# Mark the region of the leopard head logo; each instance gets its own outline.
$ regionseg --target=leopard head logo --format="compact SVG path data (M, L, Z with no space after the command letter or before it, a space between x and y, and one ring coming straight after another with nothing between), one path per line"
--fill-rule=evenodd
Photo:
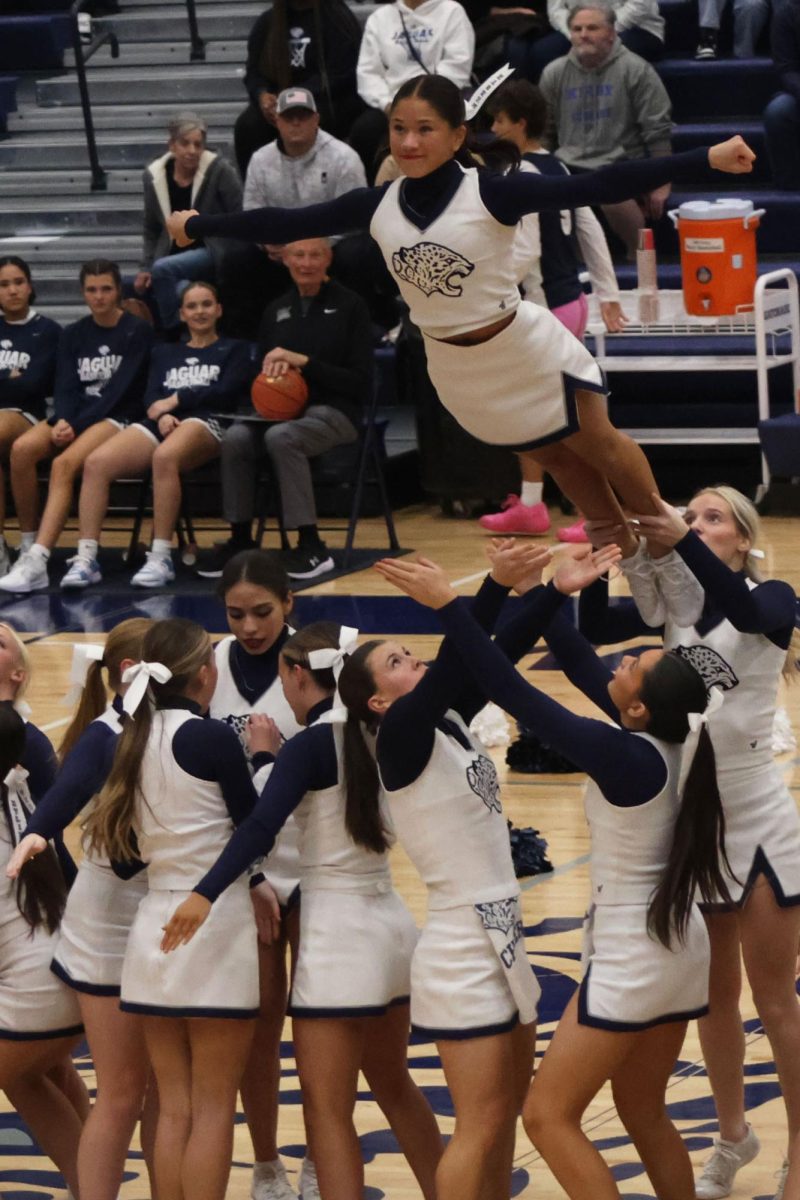
M674 653L687 662L699 673L708 691L713 685L724 691L730 690L738 685L739 681L735 673L728 663L713 649L705 645L701 644L687 647L680 645L674 648Z
M462 295L463 289L459 281L469 276L474 270L474 264L447 247L435 243L421 242L411 247L403 247L392 255L393 270L399 279L418 287L427 297L437 292L446 297L457 298Z

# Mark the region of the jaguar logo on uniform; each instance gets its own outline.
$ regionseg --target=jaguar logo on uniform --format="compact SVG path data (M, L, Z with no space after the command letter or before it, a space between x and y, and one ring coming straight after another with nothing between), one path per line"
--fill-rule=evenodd
M490 811L501 813L502 809L499 793L499 784L494 764L488 757L481 755L476 757L467 769L466 776L471 789L484 803Z
M459 298L463 292L461 281L469 276L476 267L461 255L445 246L428 242L421 242L411 247L403 247L392 255L393 269L398 278L417 287L427 296L438 293L449 298Z
M486 931L497 931L506 941L499 953L505 967L510 968L515 960L517 946L524 940L524 930L518 898L516 897L497 901L478 903L474 906Z
M701 676L708 691L713 685L724 691L730 690L738 685L739 681L731 666L713 649L705 645L701 644L687 647L680 645L675 647L675 653L690 664Z

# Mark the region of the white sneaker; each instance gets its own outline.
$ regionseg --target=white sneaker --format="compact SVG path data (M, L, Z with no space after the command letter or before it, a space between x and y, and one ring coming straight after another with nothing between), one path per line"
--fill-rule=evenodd
M670 553L654 561L657 583L668 617L680 628L690 628L701 617L705 601L705 593L702 585L674 548Z
M789 1161L785 1158L782 1167L775 1174L778 1184L777 1189L772 1200L783 1200L784 1192L789 1166Z
M299 1176L299 1194L300 1200L321 1200L321 1196L318 1183L315 1164L310 1158L306 1157L303 1160Z
M696 1184L696 1195L699 1200L719 1200L730 1195L736 1174L740 1168L753 1160L760 1151L760 1141L749 1124L746 1137L737 1143L720 1139L715 1140L713 1153Z
M0 590L11 593L25 594L49 587L49 579L46 559L42 555L31 550L21 555L9 572L0 579Z
M102 575L96 559L88 560L77 555L67 560L70 567L60 581L60 588L65 589L84 589L102 581Z
M175 571L170 557L162 555L149 551L146 557L146 562L140 570L134 574L130 581L132 586L147 588L157 588L165 586L174 581L175 577Z
M653 628L664 624L666 616L666 609L659 588L659 578L653 561L647 552L644 542L640 541L639 545L634 555L620 561L619 565L628 581L633 599L644 622Z
M285 1167L279 1158L272 1162L255 1164L251 1184L251 1193L252 1200L296 1200L295 1192L288 1180Z

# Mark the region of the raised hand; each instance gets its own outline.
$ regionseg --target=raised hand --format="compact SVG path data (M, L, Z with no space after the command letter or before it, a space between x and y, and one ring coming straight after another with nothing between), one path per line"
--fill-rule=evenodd
M659 495L654 493L652 499L659 511L657 515L646 514L638 515L637 519L642 533L651 541L664 546L673 547L686 536L689 527L683 517L677 509L663 500Z
M421 557L416 560L401 560L389 559L381 560L375 564L375 569L389 582L409 596L425 606L435 609L443 607L458 596L450 584L443 569L431 560Z
M44 851L47 847L47 840L38 834L27 834L22 838L10 857L6 867L6 876L11 879L16 879L27 862Z
M492 564L491 576L500 586L518 589L520 585L525 585L522 590L529 590L541 582L542 572L551 559L551 552L549 548L525 539L503 538L492 540L486 547L487 556Z
M553 581L555 588L565 595L571 595L590 585L620 561L622 555L618 545L609 545L593 552L590 547L580 546L574 554L564 554L556 571Z
M210 901L193 891L177 908L163 928L163 935L160 947L164 953L169 953L183 944L188 944L209 915L212 906Z

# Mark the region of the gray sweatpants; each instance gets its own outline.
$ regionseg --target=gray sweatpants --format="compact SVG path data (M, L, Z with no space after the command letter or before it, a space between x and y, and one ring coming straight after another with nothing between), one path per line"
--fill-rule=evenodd
M221 468L224 518L232 524L252 520L259 460L265 449L279 488L285 528L316 524L316 511L309 459L339 445L353 442L359 435L350 420L336 408L324 405L312 405L302 417L265 427L252 422L234 423L224 435L221 447Z

